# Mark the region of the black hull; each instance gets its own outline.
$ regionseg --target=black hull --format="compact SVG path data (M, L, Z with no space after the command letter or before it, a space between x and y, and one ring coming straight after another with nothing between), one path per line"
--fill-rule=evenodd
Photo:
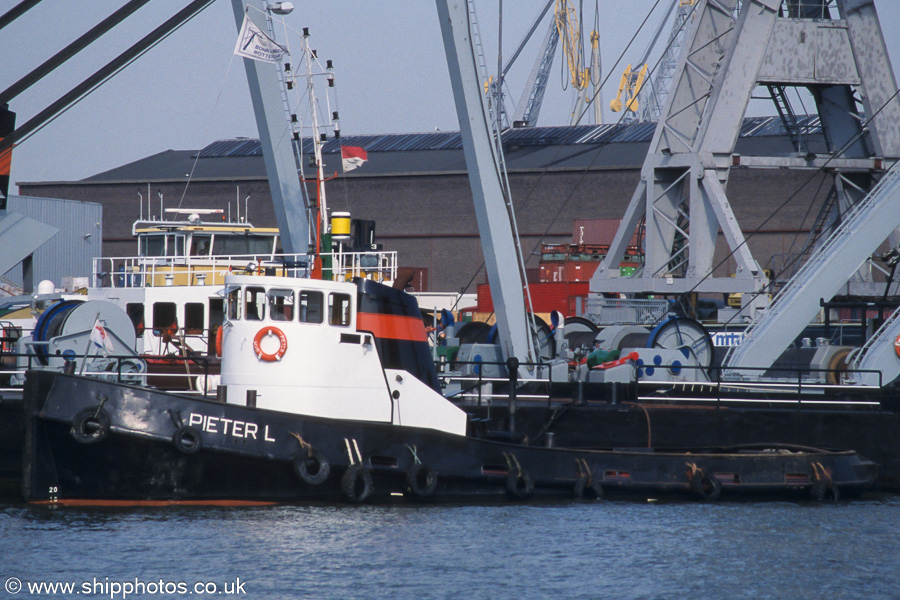
M548 448L449 435L426 429L401 428L382 424L325 420L225 404L60 374L32 372L26 387L26 440L24 460L24 493L26 501L54 503L127 502L273 502L517 500L607 495L723 497L797 496L804 498L859 492L875 480L875 466L852 452L829 452L807 449L784 453L743 450L676 452ZM329 473L317 472L311 455L328 463Z
M700 442L707 447L731 446L764 442L779 444L792 444L831 449L852 449L878 464L877 488L883 491L900 492L900 413L881 410L826 410L806 408L753 408L624 403L589 402L584 404L562 403L550 408L545 405L518 406L515 426L537 444L544 443L547 431L553 433L557 445L576 448L597 446L598 441L611 448L624 447L687 448ZM472 407L467 409L492 429L507 427L508 420L506 408L496 406L491 409Z

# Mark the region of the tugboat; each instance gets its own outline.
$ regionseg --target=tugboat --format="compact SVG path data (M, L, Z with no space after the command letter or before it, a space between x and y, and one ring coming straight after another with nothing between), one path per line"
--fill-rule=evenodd
M703 499L784 496L823 499L858 493L875 481L875 465L851 451L830 451L794 446L762 445L670 451L652 448L565 448L532 444L514 429L476 432L465 412L441 395L417 303L411 295L371 280L325 281L267 276L226 276L226 312L221 339L222 382L215 400L56 372L29 371L26 384L26 439L24 461L24 496L28 502L61 504L154 503L184 502L205 504L328 501L452 501L472 499L589 498L620 495L697 497Z

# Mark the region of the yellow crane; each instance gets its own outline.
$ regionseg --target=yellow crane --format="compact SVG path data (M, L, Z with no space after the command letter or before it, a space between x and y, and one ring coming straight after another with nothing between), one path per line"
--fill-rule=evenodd
M637 112L639 105L638 96L643 86L648 70L648 66L645 62L639 69L632 69L631 63L627 66L621 78L616 97L610 103L610 107L613 112L620 112L623 108L622 96L625 95L628 99L624 106L625 110L632 112Z
M617 96L610 102L611 111L618 113L623 110L636 114L640 108L638 98L642 91L648 75L648 57L673 13L677 9L666 49L659 63L659 68L650 87L642 120L651 120L659 117L670 80L676 65L688 18L697 0L672 0L666 13L659 25L650 44L641 59L634 68L629 64L624 71L619 84Z
M595 28L590 35L590 40L592 52L592 63L590 67L586 67L579 23L579 17L574 5L567 0L556 0L555 17L556 28L563 48L570 77L570 81L577 94L576 106L572 113L571 124L575 124L580 120L582 109L586 101L590 103L591 97L587 90L590 84L595 85L594 95L599 97L600 69L599 34ZM602 123L601 103L598 98L595 104L595 117L597 124Z

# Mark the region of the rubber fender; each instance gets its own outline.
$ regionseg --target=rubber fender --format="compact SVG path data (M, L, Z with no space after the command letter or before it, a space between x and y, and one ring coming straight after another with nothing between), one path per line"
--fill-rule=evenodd
M330 474L330 463L318 451L312 448L306 449L300 448L294 456L293 461L293 467L295 472L301 480L310 485L317 485L322 483L327 479Z
M523 499L530 497L534 489L534 483L528 472L522 469L508 471L505 482L507 490L512 497Z
M90 444L99 442L106 438L109 432L110 426L110 421L106 412L100 407L92 407L84 409L77 413L72 423L70 433L77 442L84 444Z
M196 454L202 448L202 435L196 428L188 426L180 426L173 435L172 441L176 448L182 453L188 455Z
M348 467L342 476L341 485L341 490L345 498L355 503L360 503L365 501L371 494L373 490L373 483L370 469L366 468L360 464L355 464Z
M699 469L692 476L690 482L691 490L695 497L705 501L713 501L718 499L721 493L721 484L717 478L708 476Z
M407 471L405 479L408 488L412 494L421 498L432 496L436 491L438 480L436 472L430 466L420 463L416 463Z

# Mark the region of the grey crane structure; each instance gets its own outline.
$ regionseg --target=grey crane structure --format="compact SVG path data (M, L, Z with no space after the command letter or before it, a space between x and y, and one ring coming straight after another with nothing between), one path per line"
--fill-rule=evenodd
M674 72L676 68L680 52L686 33L688 19L692 13L694 2L682 0L672 0L643 58L636 64L641 65L647 62L650 52L657 42L664 26L669 20L674 12L675 16L671 28L667 44L654 75L649 84L645 84L641 94L640 117L641 122L658 122L660 117Z
M641 178L607 256L591 280L591 292L679 294L689 292L759 292L768 284L762 269L752 255L728 201L726 190L729 172L734 167L817 169L826 166L832 171L840 207L849 208L869 192L879 174L882 160L900 157L900 106L891 100L896 86L872 0L834 0L841 18L816 19L781 16L782 0L700 0L694 11L693 24L641 173ZM734 151L749 100L756 86L807 86L815 97L830 154L826 156L740 157ZM634 231L643 219L645 227L645 265L637 277L619 277L618 266ZM734 277L719 277L712 274L717 234L720 228L737 265ZM788 6L804 6L795 1L788 0Z
M872 191L888 164L900 158L900 107L896 95L897 88L873 0L837 0L815 3L804 0L700 0L694 10L693 23L641 173L641 178L606 258L590 281L590 292L679 294L693 292L743 292L748 305L764 305L765 274L751 253L725 194L729 173L733 167L825 169L833 175L836 206L847 222L854 218L852 207L860 205L869 217L857 220L857 227L840 229L840 245L822 248L816 260L819 269L808 269L802 278L795 277L791 298L776 302L781 310L766 310L743 343L728 359L731 366L765 366L776 358L817 311L821 299L828 300L840 289L854 290L841 276L856 277L860 266L900 224L900 212L868 207L862 200ZM792 86L808 87L816 102L828 151L826 155L799 154L777 157L740 157L734 148L752 92L758 86L766 86L783 98L783 90ZM619 277L618 267L631 236L643 219L645 230L643 271L631 278ZM733 278L713 274L715 246L720 229L737 266ZM871 281L857 281L859 290L873 290ZM879 201L892 192L881 190Z
M514 225L502 179L502 166L498 151L492 140L491 119L487 110L485 96L482 92L470 25L467 0L436 0L436 4L454 97L475 210L492 297L496 312L499 341L504 359L515 357L521 363L534 362L536 357L533 342L527 322L523 289L524 282L516 249Z

